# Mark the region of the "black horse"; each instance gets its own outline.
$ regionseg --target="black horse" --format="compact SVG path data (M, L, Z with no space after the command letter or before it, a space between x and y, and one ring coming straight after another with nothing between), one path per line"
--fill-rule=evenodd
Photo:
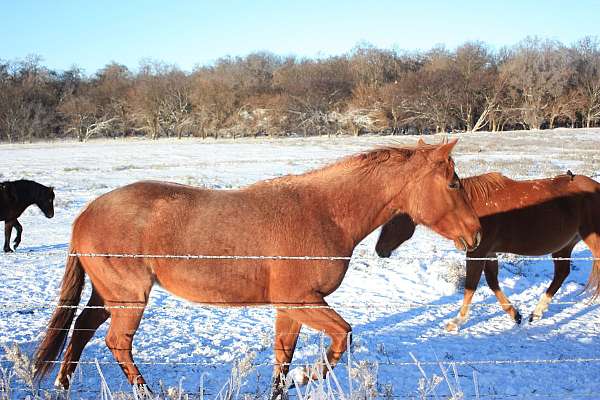
M11 181L0 182L0 221L5 221L5 233L4 252L10 252L14 251L10 247L10 238L13 226L17 232L13 245L15 250L21 242L21 235L23 230L22 226L17 220L26 208L33 204L37 205L47 218L52 218L54 215L54 208L53 203L55 196L53 187L47 187L36 182L28 180Z

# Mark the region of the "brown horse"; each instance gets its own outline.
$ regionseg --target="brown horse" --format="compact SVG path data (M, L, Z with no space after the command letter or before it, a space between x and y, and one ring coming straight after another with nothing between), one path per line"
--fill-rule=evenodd
M468 258L495 258L497 252L508 252L522 255L537 256L551 253L554 258L561 258L554 261L555 275L549 287L530 316L529 322L541 318L551 300L570 272L570 260L566 260L577 242L583 238L595 258L587 287L594 289L594 296L600 294L600 243L600 184L584 176L575 176L570 173L550 179L516 181L496 173L492 173L462 179L461 182L481 222L483 240L476 250L467 252L467 273L463 304L458 315L447 324L447 330L456 330L466 322L471 301L483 270L489 287L493 291L502 307L518 324L522 317L501 290L498 283L498 260L472 260ZM411 237L415 229L415 224L409 215L398 215L383 227L376 245L376 251L380 256L389 257L392 250Z
M91 202L73 223L70 253L125 253L129 254L243 256L351 256L354 248L365 236L400 212L453 240L460 249L475 248L480 241L479 222L458 183L450 153L455 143L410 148L390 147L352 156L326 167L308 173L260 182L240 190L208 190L170 183L139 182L112 191ZM346 349L351 327L339 314L327 305L325 297L338 288L348 268L348 260L240 259L202 259L87 257L81 255L68 258L58 303L36 355L37 378L47 375L63 348L87 274L94 288L87 306L78 317L56 383L66 388L84 347L99 326L111 317L106 343L131 384L145 385L145 381L132 359L132 340L139 325L153 285L158 284L175 295L197 303L233 306L272 304L277 308L274 345L275 357L274 379L276 383L287 373L302 324L324 332L332 339L326 358L333 367Z

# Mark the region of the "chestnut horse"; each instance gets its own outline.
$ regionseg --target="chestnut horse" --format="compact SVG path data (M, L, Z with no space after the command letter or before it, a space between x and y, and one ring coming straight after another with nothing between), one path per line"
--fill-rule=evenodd
M502 307L518 324L522 317L501 290L498 283L498 260L472 260L468 258L495 258L497 252L507 252L521 255L536 256L549 254L558 259L554 260L554 278L529 318L530 322L541 318L551 300L570 272L570 255L575 244L583 239L595 258L587 287L594 290L594 296L600 295L600 195L600 183L584 176L575 176L569 173L550 179L516 181L496 173L491 173L462 179L461 182L481 222L483 240L476 250L467 252L467 273L463 303L458 316L452 319L446 326L448 330L456 330L466 322L471 301L483 270L489 287L493 291ZM380 256L389 257L392 250L411 237L415 229L415 222L407 215L398 215L383 227L376 245L376 251Z
M58 304L36 354L36 378L47 374L63 349L79 301L86 273L92 284L92 294L87 306L77 318L56 382L66 389L84 347L99 326L110 317L110 324L105 341L131 384L145 385L145 381L132 358L132 342L153 286L157 284L175 295L193 302L226 306L274 305L276 312L274 349L275 355L274 384L287 374L302 324L325 333L332 339L326 359L333 367L345 351L352 327L324 301L341 283L349 264L347 259L203 259L86 257L81 253L108 253L168 255L249 256L351 256L354 248L365 236L398 213L403 213L455 242L460 249L475 248L480 241L479 222L458 183L450 153L456 142L413 148L387 147L348 157L334 164L300 175L283 177L260 182L239 190L210 190L169 183L147 181L135 183L102 195L87 206L74 222L69 252L80 255L68 257ZM304 371L301 380L309 379Z

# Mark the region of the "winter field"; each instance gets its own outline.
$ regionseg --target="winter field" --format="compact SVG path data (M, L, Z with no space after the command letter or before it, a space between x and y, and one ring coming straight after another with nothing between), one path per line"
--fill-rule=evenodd
M415 355L427 377L443 375L439 360L450 376L435 389L440 399L452 396L451 391L462 391L465 398L551 398L600 399L600 308L580 294L591 268L591 261L574 261L571 273L542 320L529 324L527 318L553 277L553 263L502 256L499 283L524 317L523 325L516 327L502 310L482 278L468 323L455 335L445 332L444 323L456 314L462 299L460 285L464 270L464 254L455 250L452 243L420 227L414 238L399 248L389 260L378 259L374 251L376 231L357 247L344 283L327 301L353 326L354 339L351 356L354 372L353 386L368 385L378 398L421 398L418 385L422 374L409 354ZM85 203L114 188L142 179L165 180L217 189L237 188L262 179L304 172L356 152L392 142L415 144L417 137L368 137L355 137L224 140L220 141L193 139L152 141L140 139L94 141L87 143L64 142L0 146L0 180L31 179L56 188L55 217L49 220L34 206L19 219L24 227L23 241L16 254L0 255L0 361L5 374L14 369L5 346L17 344L26 355L34 351L56 302L70 236L70 225ZM201 385L212 399L226 383L236 362L243 359L246 374L240 395L263 399L270 391L274 310L267 308L226 309L194 305L176 298L156 287L134 342L134 357L152 388L182 386L186 393L198 393ZM497 170L512 178L542 178L570 171L600 178L600 130L561 130L554 131L462 134L454 155L460 177ZM108 324L103 325L86 348L74 379L71 398L101 398L99 367L112 393L131 390L103 341ZM299 366L317 360L322 334L304 328L293 361ZM348 360L345 355L335 372L341 386L348 393ZM12 398L24 398L30 391L19 377L11 378ZM592 256L582 242L575 249L573 257ZM42 383L42 389L52 390L54 375ZM82 302L88 301L88 284ZM425 137L429 143L440 138Z

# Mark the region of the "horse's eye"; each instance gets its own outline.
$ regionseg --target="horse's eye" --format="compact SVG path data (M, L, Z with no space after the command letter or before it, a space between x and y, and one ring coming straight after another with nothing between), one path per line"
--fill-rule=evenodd
M458 180L454 180L448 185L450 189L452 189L456 190L460 188L460 182Z

